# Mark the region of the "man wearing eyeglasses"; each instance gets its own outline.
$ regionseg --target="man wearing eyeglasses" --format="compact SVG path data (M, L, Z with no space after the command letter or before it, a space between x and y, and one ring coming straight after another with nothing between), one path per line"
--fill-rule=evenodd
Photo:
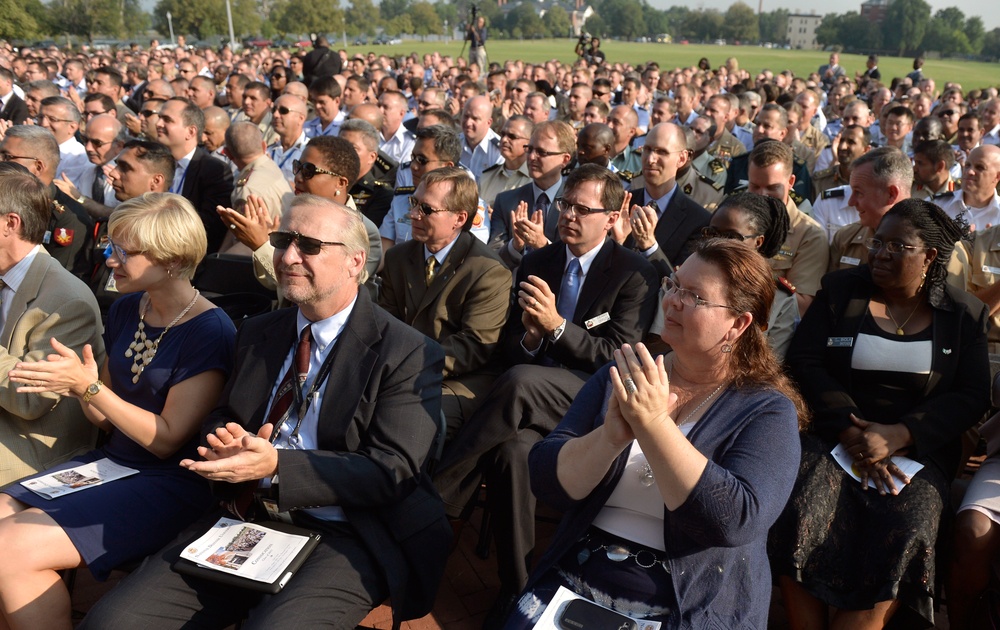
M250 618L269 627L288 627L292 613L295 625L305 628L328 626L351 628L389 597L396 623L429 613L450 551L451 530L424 469L438 432L444 354L440 346L375 305L363 289L368 241L357 213L327 199L306 195L296 198L283 217L279 229L270 235L280 290L295 306L246 321L236 349L236 364L219 406L202 425L213 449L204 460L185 460L182 465L212 481L220 498L232 500L246 490L254 490L256 513L264 513L260 497L273 499L281 516L322 535L320 543L278 596L257 597L240 587L181 576L169 567L189 541L184 534L131 575L91 610L83 626L105 630L175 625L177 619L200 619L208 626L224 627L239 618ZM302 405L290 404L284 413L274 410L282 401L278 391L299 355L305 358ZM198 523L202 532L230 513L220 508Z
M534 130L535 124L525 115L514 115L506 121L500 132L500 150L504 161L484 170L480 182L480 196L488 205L493 206L497 195L503 192L516 189L531 182L531 176L528 170L526 147Z
M38 120L40 126L51 131L59 145L60 158L56 175L60 179L64 173L72 182L77 183L81 175L89 166L89 161L86 155L86 149L76 138L76 134L82 123L82 115L73 102L63 96L45 98L41 103Z
M75 352L81 352L85 344L92 344L98 362L103 360L102 324L94 297L85 284L65 270L41 245L49 224L50 204L46 187L26 170L20 161L0 164L0 196L5 200L4 215L5 229L0 236L0 276L4 283L0 291L0 326L4 339L0 353L0 364L5 375L19 361L42 360L53 351L49 341L53 338L66 339ZM17 392L10 384L0 389L0 483L6 484L89 450L96 440L96 430L86 419L77 401L50 394L26 394ZM52 152L57 154L54 141L50 140Z
M526 147L528 170L532 180L530 184L497 195L494 206L490 237L490 242L510 269L515 269L519 264L523 255L529 251L539 249L558 239L558 213L554 201L560 193L563 183L563 169L569 164L576 149L576 134L570 125L562 121L547 121L536 126Z
M447 446L434 480L451 518L467 517L467 507L485 470L501 586L500 596L483 627L498 627L526 582L534 543L534 503L528 479L527 455L531 447L555 427L588 377L611 358L613 351L624 343L636 343L645 337L656 309L659 281L655 269L643 258L607 237L617 220L625 195L619 177L602 166L582 165L568 174L561 196L553 201L558 210L558 241L525 255L517 271L516 298L504 329L502 358L509 369L499 377L478 409Z
M109 217L112 211L119 203L105 173L114 167L114 160L123 147L125 140L124 128L112 113L93 117L87 124L84 139L87 155L92 167L81 174L79 187L74 185L68 178L56 179L54 183L59 189L84 207L90 216L96 219L103 219Z
M491 249L469 232L479 203L475 183L464 170L454 167L445 167L427 173L409 200L413 239L386 252L379 303L390 313L442 345L446 356L442 394L442 406L450 438L471 415L500 373L491 362L507 315L512 277L510 272Z

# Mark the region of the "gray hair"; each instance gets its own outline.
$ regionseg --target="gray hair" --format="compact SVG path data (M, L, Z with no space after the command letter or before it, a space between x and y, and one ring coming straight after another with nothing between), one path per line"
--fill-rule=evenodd
M909 191L913 182L913 167L909 158L899 149L892 147L879 147L870 151L854 160L852 164L852 169L856 170L860 167L872 163L872 175L880 185L898 184L902 190Z
M52 132L46 128L35 125L16 125L9 128L5 134L5 138L16 138L22 140L28 149L34 155L30 156L43 162L46 172L54 174L60 162L60 155L58 143Z
M342 136L344 132L356 132L360 134L366 147L369 151L378 151L379 147L380 135L378 130L370 123L361 119L348 119L343 122L338 133Z

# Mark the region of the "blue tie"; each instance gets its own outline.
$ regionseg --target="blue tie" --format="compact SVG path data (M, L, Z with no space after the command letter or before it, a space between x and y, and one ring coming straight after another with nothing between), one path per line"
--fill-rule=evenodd
M582 268L578 258L572 258L564 273L557 301L557 312L569 322L573 320L574 315L581 285Z

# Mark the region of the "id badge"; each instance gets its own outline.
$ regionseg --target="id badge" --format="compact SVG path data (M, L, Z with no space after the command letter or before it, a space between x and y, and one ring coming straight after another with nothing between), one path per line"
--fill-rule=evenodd
M279 512L277 503L273 499L265 498L261 498L260 500L271 520L280 521L289 524L293 524L290 512Z

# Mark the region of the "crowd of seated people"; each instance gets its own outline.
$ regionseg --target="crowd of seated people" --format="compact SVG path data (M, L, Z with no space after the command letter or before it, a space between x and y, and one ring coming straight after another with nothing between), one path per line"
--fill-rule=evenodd
M83 628L262 627L294 623L355 628L373 608L388 602L396 623L431 613L455 539L480 504L488 511L500 590L483 627L532 628L567 594L669 628L766 628L775 586L791 628L932 627L945 597L952 629L978 628L1000 616L993 562L1000 551L1000 419L989 420L992 356L1000 353L1000 99L995 88L968 90L924 76L882 77L874 57L852 79L835 53L815 74L749 72L734 59L679 68L626 63L589 53L573 64L511 60L483 67L481 57L354 55L317 38L308 52L137 46L110 52L0 47L0 195L7 204L0 239L0 540L9 556L0 566L0 628L71 628L71 594L60 572L85 567L100 581L122 566L130 573L86 614ZM179 554L222 518L289 523L322 536L291 580L274 594L172 570ZM39 479L94 463L129 467L135 474L53 499L30 491ZM219 259L272 303L246 319L201 284ZM535 545L537 501L562 515L550 544ZM972 454L983 464L968 484L957 482Z

